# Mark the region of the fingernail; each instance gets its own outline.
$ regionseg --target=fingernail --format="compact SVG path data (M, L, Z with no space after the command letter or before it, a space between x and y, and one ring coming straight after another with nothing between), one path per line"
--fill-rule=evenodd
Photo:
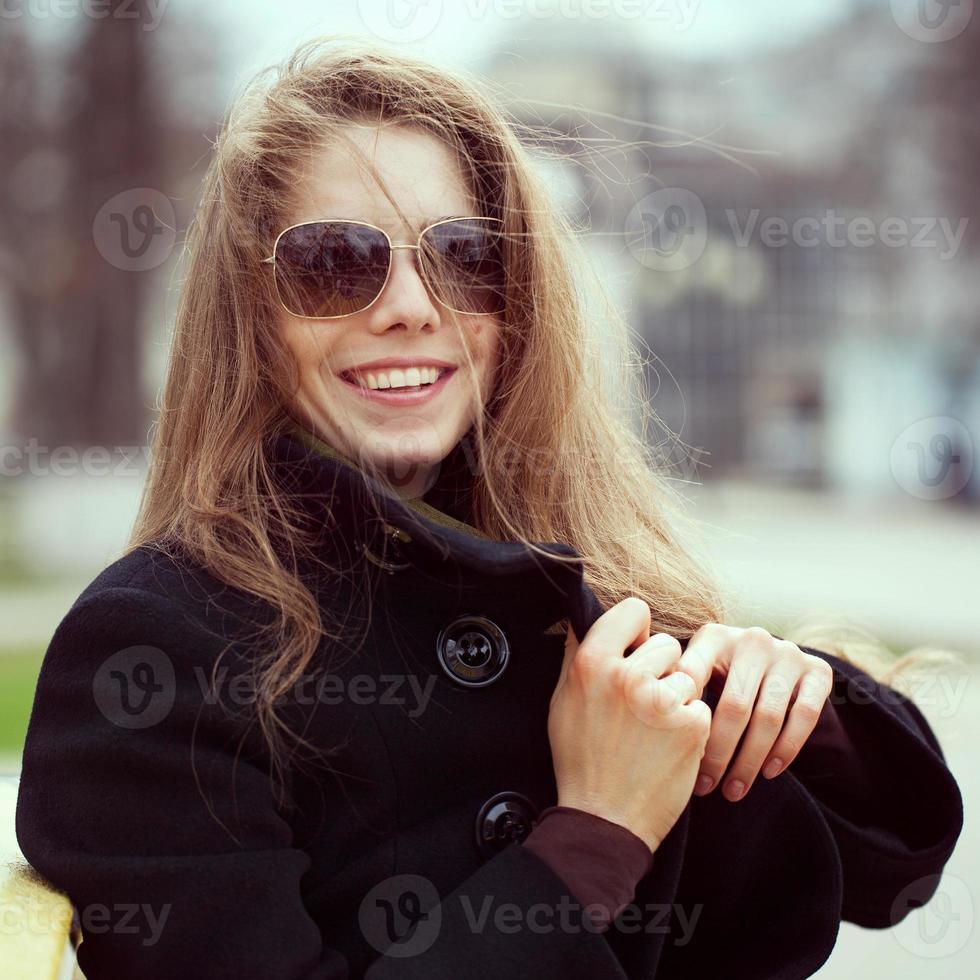
M782 766L782 760L777 758L773 758L764 769L764 775L768 778L773 778L780 770Z
M734 801L740 799L745 789L743 781L738 780L732 780L727 785L728 794L730 799Z
M714 781L711 777L705 774L700 774L697 780L695 793L702 795L708 792L712 788Z

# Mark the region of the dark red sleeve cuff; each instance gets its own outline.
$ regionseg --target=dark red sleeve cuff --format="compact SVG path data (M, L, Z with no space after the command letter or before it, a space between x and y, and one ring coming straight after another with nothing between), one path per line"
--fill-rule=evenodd
M563 879L575 898L583 905L599 931L605 931L609 925L634 897L637 884L652 868L653 854L645 842L626 827L580 809L563 806L551 806L542 811L534 828L522 845L533 852L549 865Z

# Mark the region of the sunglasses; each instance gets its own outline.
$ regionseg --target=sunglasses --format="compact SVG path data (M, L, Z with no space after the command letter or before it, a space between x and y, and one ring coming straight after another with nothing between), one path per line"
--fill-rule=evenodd
M275 286L280 303L287 312L297 317L319 319L339 318L366 310L378 299L388 282L394 249L414 249L418 252L420 273L436 300L457 313L490 315L504 312L505 277L502 251L503 223L500 219L473 216L444 219L422 229L416 244L394 245L385 230L365 222L346 220L325 220L305 222L287 228L278 235L271 255L261 261L273 264Z

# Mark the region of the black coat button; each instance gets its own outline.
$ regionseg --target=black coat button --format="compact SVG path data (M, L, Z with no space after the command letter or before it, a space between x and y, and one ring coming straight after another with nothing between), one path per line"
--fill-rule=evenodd
M509 659L509 646L506 636L499 626L485 616L477 615L464 615L454 620L440 632L437 638L437 656L445 672L456 682L466 687L481 687L492 683L500 677Z
M409 568L411 563L404 560L403 547L412 541L411 536L401 528L386 522L382 522L383 545L381 554L377 554L366 542L361 541L361 547L366 558L389 574Z
M538 811L534 803L524 795L513 791L507 791L496 794L486 801L479 810L476 820L476 843L482 858L487 861L511 843L524 841L532 830Z

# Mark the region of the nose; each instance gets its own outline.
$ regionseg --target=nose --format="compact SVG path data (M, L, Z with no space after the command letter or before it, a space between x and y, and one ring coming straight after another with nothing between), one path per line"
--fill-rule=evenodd
M392 262L387 283L373 310L373 323L380 329L386 330L394 324L399 324L415 331L429 325L438 325L440 317L439 309L422 277L418 264L419 245L392 245Z

